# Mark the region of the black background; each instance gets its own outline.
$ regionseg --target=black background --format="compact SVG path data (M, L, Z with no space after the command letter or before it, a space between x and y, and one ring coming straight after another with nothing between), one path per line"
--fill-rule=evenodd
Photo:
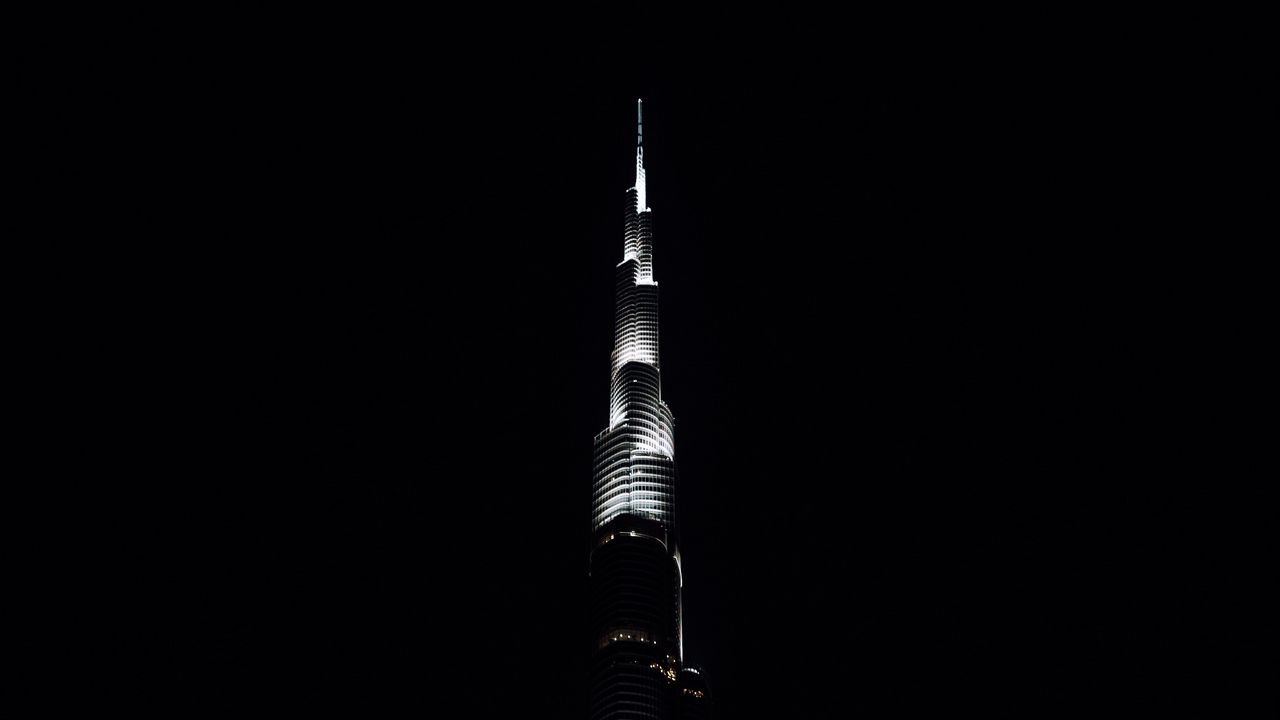
M602 35L583 45L519 31L454 38L447 22L410 41L353 28L331 35L282 24L242 40L123 48L124 64L75 66L90 91L92 166L124 191L110 212L139 232L109 250L134 270L116 291L128 312L107 311L109 350L135 380L107 384L106 394L142 421L117 450L148 480L126 497L140 519L114 531L109 559L141 561L110 577L140 620L108 626L112 644L140 650L141 665L108 691L163 710L391 712L466 717L584 717L587 646L583 627L591 438L605 425L614 264L620 259L623 192L633 183L634 98L645 98L647 165L662 305L663 394L676 415L685 570L686 658L706 668L724 718L917 717L944 711L999 717L1132 714L1179 706L1226 717L1255 702L1270 667L1250 656L1272 645L1275 622L1249 619L1274 589L1253 477L1199 470L1199 449L1178 439L1198 400L1188 328L1214 321L1181 294L1202 277L1179 269L1182 233L1206 237L1213 221L1174 191L1202 151L1184 144L1193 102L1179 88L1212 86L1189 65L1068 37L901 33L784 21L765 32L709 25L674 37Z

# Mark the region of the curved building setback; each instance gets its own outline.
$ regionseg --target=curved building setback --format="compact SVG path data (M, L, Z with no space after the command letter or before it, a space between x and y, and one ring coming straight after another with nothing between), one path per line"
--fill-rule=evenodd
M676 537L675 519L677 474L675 462L674 417L661 395L658 318L658 285L654 277L652 213L647 204L641 103L637 102L636 185L627 191L623 227L623 257L616 267L616 302L610 382L608 426L595 437L593 462L590 567L592 652L590 720L660 720L710 717L710 696L699 670L683 667L682 636L681 559Z

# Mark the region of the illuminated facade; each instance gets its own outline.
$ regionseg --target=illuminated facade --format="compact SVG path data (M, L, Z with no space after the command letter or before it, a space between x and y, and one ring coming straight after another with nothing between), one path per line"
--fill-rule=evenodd
M675 530L676 470L674 459L674 419L661 397L658 342L658 286L654 276L652 216L647 200L641 103L637 102L636 185L627 191L624 215L624 254L616 269L616 299L608 426L594 440L590 559L593 657L591 691L591 720L660 720L709 716L710 696L704 679L697 670L684 668L681 633L681 560Z

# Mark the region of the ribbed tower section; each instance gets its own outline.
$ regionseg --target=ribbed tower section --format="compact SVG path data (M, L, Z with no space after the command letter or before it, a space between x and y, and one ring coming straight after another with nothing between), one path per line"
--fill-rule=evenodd
M609 425L595 437L591 516L592 536L590 558L593 652L590 720L665 720L684 716L705 717L688 709L706 710L705 681L695 673L682 672L681 603L681 566L674 519L677 475L674 460L674 418L661 396L658 332L658 286L654 278L652 215L647 203L641 103L637 102L636 185L626 191L623 258L616 268L615 334L611 362ZM697 678L698 690L686 692L689 678Z

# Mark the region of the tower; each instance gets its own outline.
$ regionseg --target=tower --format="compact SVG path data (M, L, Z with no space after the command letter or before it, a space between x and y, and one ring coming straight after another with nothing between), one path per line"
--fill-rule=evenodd
M675 518L677 477L674 455L674 418L661 396L658 320L658 285L654 275L652 216L647 200L644 154L642 101L637 100L636 184L625 193L623 258L616 267L615 329L611 365L608 426L594 438L589 566L591 595L592 666L591 673L591 720L663 720L680 717L680 708L692 705L700 709L709 702L705 682L698 672L683 672L681 600L682 570ZM698 687L685 694L689 681L695 681Z

